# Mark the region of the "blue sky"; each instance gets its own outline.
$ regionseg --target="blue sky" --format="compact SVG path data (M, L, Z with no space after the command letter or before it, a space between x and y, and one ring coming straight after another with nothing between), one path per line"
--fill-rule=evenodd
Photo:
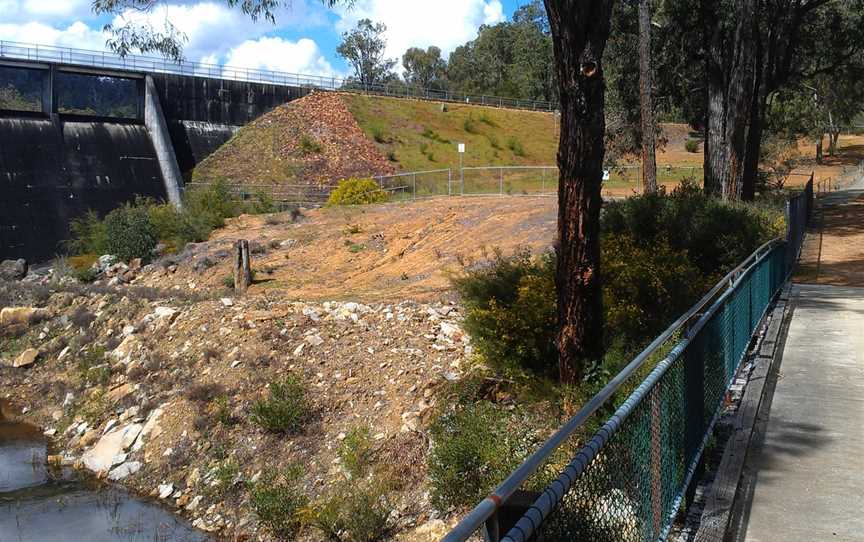
M167 3L148 14L129 12L124 17L161 28L167 18L189 37L185 52L188 60L318 75L348 75L348 68L335 52L341 32L354 26L357 20L366 17L387 24L388 56L398 59L407 47L437 45L447 54L459 45L475 37L480 24L493 24L510 18L517 6L527 0L358 0L352 10L338 8L331 10L324 9L318 0L293 0L277 14L277 25L262 21L254 23L219 0ZM4 40L102 50L106 38L101 29L110 18L94 16L90 10L91 0L0 0L0 40Z

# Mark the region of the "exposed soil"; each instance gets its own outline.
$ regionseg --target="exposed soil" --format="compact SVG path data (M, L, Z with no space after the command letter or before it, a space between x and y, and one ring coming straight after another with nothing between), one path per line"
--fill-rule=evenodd
M864 287L864 195L847 203L839 205L826 205L816 212L814 228L807 236L802 252L801 259L795 278L796 282L842 286L851 286Z
M140 279L144 285L159 286L170 273L172 282L196 289L218 289L231 273L229 253L234 240L244 238L253 242L253 267L258 271L252 293L268 293L289 299L326 300L400 301L406 299L429 301L449 296L449 274L473 262L488 258L496 250L511 253L521 247L541 251L551 248L554 241L557 217L557 200L547 197L467 197L426 200L412 203L394 203L348 208L307 209L293 223L288 213L270 216L245 216L229 221L226 227L215 232L210 242L195 249L195 256L179 262L173 273L167 270Z

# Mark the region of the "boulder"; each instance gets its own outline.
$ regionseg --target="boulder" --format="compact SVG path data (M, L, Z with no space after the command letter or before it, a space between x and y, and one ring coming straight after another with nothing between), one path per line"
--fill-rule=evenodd
M16 325L30 325L38 323L51 317L50 313L47 309L28 307L6 307L0 310L0 327Z
M111 468L116 457L128 449L135 442L143 427L141 424L132 424L112 431L104 435L94 447L85 453L82 457L82 462L86 468L96 473L106 471Z
M27 275L28 267L26 260L22 259L16 260L3 260L0 264L0 279L11 281L23 279Z
M25 350L15 359L13 363L13 367L17 368L22 367L26 367L32 365L37 359L39 355L39 351L35 349L31 348L26 350Z
M141 463L136 461L130 461L124 463L110 471L108 476L109 480L114 481L122 480L131 475L139 471L141 467Z

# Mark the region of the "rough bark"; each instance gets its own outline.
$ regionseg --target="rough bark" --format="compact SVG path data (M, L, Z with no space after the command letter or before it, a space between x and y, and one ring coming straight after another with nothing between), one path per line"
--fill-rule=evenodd
M641 150L642 168L642 185L644 193L656 192L657 188L656 169L656 152L652 88L653 80L651 61L651 23L650 19L651 7L651 0L640 0L638 9L639 27L640 83L641 128L642 134L642 146Z
M604 153L605 109L602 58L609 32L612 0L545 0L553 42L560 97L561 121L558 157L559 173L558 251L556 279L558 306L558 327L559 371L562 382L575 383L582 377L587 363L603 356L603 324L600 264L599 223Z
M744 166L747 138L754 87L754 74L757 63L754 18L757 0L743 0L734 3L733 13L728 14L731 24L727 27L717 24L716 5L707 7L706 3L715 4L712 0L702 0L708 42L707 53L708 85L708 119L706 131L705 176L705 185L708 192L721 195L725 200L738 200L742 196Z
M815 148L816 156L816 160L817 164L823 164L823 144L824 134L820 134L816 142L816 150Z

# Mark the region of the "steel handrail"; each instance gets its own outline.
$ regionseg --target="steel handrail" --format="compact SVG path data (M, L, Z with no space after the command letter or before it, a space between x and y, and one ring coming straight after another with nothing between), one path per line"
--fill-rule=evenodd
M484 525L495 513L522 485L525 481L539 469L558 447L570 437L637 371L676 333L682 330L695 318L701 318L703 310L710 307L716 302L715 298L733 288L737 280L741 276L766 253L783 241L779 238L770 240L762 245L722 279L691 308L674 322L660 335L656 338L577 413L514 471L487 497L476 506L443 538L441 542L463 542Z
M33 44L0 39L0 58L37 62L55 62L70 65L93 67L148 73L169 73L183 75L216 77L221 79L267 83L284 86L309 86L332 91L366 92L391 96L425 99L480 105L550 111L556 110L558 104L548 101L523 99L489 95L476 95L455 91L417 87L406 83L402 86L393 86L386 84L370 84L343 77L300 74L262 69L254 69L200 62L172 61L162 58L143 55L131 55L121 56L111 52Z

